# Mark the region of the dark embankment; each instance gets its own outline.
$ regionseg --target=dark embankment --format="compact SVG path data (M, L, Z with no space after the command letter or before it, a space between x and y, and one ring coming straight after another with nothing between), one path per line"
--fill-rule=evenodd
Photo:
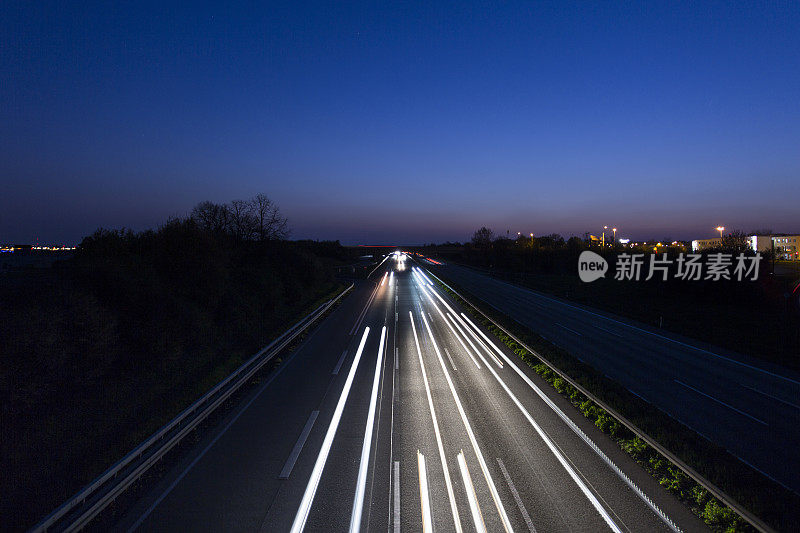
M348 252L335 243L242 240L225 233L207 232L190 219L172 221L156 231L138 232L99 231L84 240L74 257L46 269L9 272L0 277L3 304L0 308L0 396L3 436L0 447L2 462L0 515L4 531L29 527L83 486L297 319L305 315L338 288L332 267L348 259Z

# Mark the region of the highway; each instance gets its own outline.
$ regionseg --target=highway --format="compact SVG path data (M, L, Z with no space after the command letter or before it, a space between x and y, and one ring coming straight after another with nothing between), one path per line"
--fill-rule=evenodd
M228 531L542 531L671 531L670 519L684 531L702 531L705 526L546 384L432 284L412 262L402 256L389 258L316 328L273 374L257 386L124 513L114 528L119 531L223 530ZM606 461L612 462L631 479L626 481ZM605 460L592 444L605 452Z
M432 271L455 283L482 301L516 320L593 367L749 464L795 492L800 492L800 463L796 459L796 451L800 445L800 376L791 371L718 348L712 347L630 320L554 298L489 276L479 271L452 264L431 264Z

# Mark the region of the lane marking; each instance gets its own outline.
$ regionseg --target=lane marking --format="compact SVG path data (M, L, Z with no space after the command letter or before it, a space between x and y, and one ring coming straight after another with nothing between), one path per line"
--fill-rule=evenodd
M338 373L345 359L347 352L346 348L342 353L342 354L335 367L333 371L332 370L332 375L338 375Z
M475 528L478 533L486 533L486 527L482 516L473 485L466 463L463 450L461 450L458 455L457 458L469 504Z
M743 384L739 384L743 387L753 391L757 393L768 397L772 399L800 410L800 405L795 404L779 398L749 386Z
M536 530L519 494L502 460L498 457L496 458L504 477L516 503L530 532L531 533L536 533Z
M399 354L398 349L399 348L395 347L395 369L399 369Z
M424 455L418 450L417 454L418 462L419 479L420 491L421 509L423 524L423 533L433 533L431 512L429 498L428 490L427 475Z
M488 485L505 530L509 533L513 531L509 520L487 466L482 453L478 444L459 397L456 391L449 373L446 368L440 351L433 335L432 330L425 317L422 315L424 323L438 358L440 365L442 369L461 418ZM492 373L494 373L494 369L487 365Z
M394 500L394 505L393 528L394 533L400 533L401 524L400 505L400 476L399 461L394 461L394 495L393 493Z
M452 366L454 371L456 371L457 370L452 358L449 353L449 352L446 347L444 349L447 356Z
M594 325L595 328L615 336L622 338L622 335L596 325Z
M280 479L288 479L302 449L319 414L319 410L313 410L299 437L278 477Z
M359 327L365 316L370 305L374 299L377 293L378 287L376 286L373 290L364 307L358 316L354 324L349 333L352 336Z
M360 531L364 500L367 474L369 463L369 457L373 435L376 406L381 374L384 350L384 346L386 338L387 328L383 326L378 350L368 414L364 437L360 462L357 480L357 484L351 516L350 527L350 533L356 533Z
M555 322L553 323L558 326L579 336L583 336L582 334L574 330L559 323Z
M435 409L433 403L432 396L418 338L413 317L413 313L409 310L409 314L411 321L413 334L420 364L430 412L433 423L436 442L442 464L451 510L456 530L458 533L462 533L462 527L455 499L453 488L442 440Z
M366 327L337 404L313 469L290 531L294 533L299 533L304 529L318 485L338 427L346 401L348 397L352 384L370 329Z
M727 403L722 401L699 390L691 386L676 379L673 380L673 381L687 388L692 390L697 393L702 395L747 417L761 424L768 426L768 424L760 419L756 418L749 414L734 407Z

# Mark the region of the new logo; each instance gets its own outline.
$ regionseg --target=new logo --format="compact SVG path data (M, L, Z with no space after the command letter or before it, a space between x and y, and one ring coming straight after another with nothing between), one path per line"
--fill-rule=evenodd
M608 263L603 257L596 253L591 251L583 251L579 257L578 263L579 277L584 282L591 282L604 276L608 269Z

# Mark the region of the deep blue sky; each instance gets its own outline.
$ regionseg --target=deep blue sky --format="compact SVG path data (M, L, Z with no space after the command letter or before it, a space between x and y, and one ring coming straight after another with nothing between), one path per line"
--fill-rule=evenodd
M677 3L553 2L420 4L255 2L233 6L131 2L5 2L0 6L0 242L75 242L99 226L149 228L205 199L223 202L265 192L288 214L295 238L337 238L347 243L464 240L483 224L497 231L576 234L616 225L621 236L693 238L714 236L714 226L800 232L800 3Z

